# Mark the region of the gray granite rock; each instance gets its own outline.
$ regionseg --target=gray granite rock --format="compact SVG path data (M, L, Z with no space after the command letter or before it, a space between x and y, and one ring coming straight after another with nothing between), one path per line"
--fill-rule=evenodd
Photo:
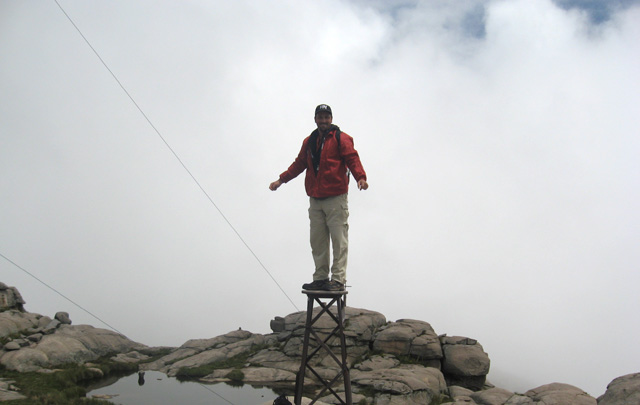
M481 389L484 385L490 366L490 361L488 356L484 351L481 345L474 340L459 337L448 338L443 340L443 349L444 357L442 361L442 370L450 385L459 385L476 391Z
M17 310L9 310L0 312L0 337L4 337L12 335L25 330L39 326L39 321L42 316L35 314L21 312Z
M15 351L20 349L21 347L19 343L15 341L11 341L4 345L4 350L9 351Z
M621 405L640 404L640 373L633 373L616 378L608 384L606 392L600 397L597 400L598 405Z
M18 291L15 287L10 287L0 281L0 311L9 310L15 310L20 312L24 312L24 306L25 302L22 297Z
M80 364L108 354L126 352L144 347L144 345L134 342L115 332L86 325L73 326L69 325L63 325L52 334L46 335L32 347L25 347L21 349L0 354L0 363L9 369L21 372L36 371L44 367L49 367L69 363L75 363Z
M16 391L16 389L13 385L14 382L10 380L0 379L0 402L17 400L26 399L25 396Z
M476 392L469 395L478 405L503 405L515 394L512 392L504 389L498 388L492 388Z
M531 398L536 403L542 403L546 405L560 405L564 404L581 405L596 405L597 403L596 399L592 397L582 390L572 385L560 383L551 383L533 389L526 392L525 395Z
M54 317L54 319L58 320L61 324L70 325L72 324L72 322L67 312L57 312Z
M355 365L354 364L354 368L363 371L372 371L377 370L394 368L400 365L400 362L394 355L384 354L380 355L373 356L369 359Z
M445 380L440 370L434 368L417 365L401 365L394 368L369 371L352 370L351 377L352 384L355 384L361 387L370 387L377 391L383 392L395 396L406 396L421 391L420 398L429 398L425 403L431 402L431 400L447 393L447 388Z

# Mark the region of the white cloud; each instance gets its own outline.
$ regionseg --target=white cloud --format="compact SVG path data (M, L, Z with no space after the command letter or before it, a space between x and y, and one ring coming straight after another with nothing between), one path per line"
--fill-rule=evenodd
M562 10L549 1L397 3L391 10L360 2L131 2L91 4L69 0L61 3L131 95L299 308L305 305L297 290L311 275L305 198L301 178L272 193L266 187L293 160L305 135L313 129L312 110L320 102L332 104L336 123L354 137L370 179L371 190L351 193L350 305L381 311L391 320L416 317L432 323L437 332L478 338L492 358L496 378L520 390L555 381L571 383L599 396L611 379L634 370L640 355L633 347L640 331L629 319L639 304L634 288L638 283L638 132L638 7L622 10L596 26L576 10ZM150 344L177 345L190 338L210 337L238 328L267 333L269 318L295 310L218 212L211 205L54 4L2 4L0 54L9 55L0 66L0 89L4 95L0 116L1 252L132 338ZM75 323L97 323L8 263L0 262L3 282L19 287L30 311L49 314L67 309ZM469 35L469 16L486 23L483 35ZM613 332L629 344L609 345Z

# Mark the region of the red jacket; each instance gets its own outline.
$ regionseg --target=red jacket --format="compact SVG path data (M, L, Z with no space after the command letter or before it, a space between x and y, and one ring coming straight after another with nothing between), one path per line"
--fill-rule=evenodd
M307 194L311 197L322 198L340 195L347 193L349 180L347 168L350 170L356 180L366 179L366 174L362 166L358 153L354 148L353 138L341 131L339 146L335 136L336 130L332 129L326 136L320 157L319 169L316 175L313 165L309 142L310 136L304 139L300 152L288 169L280 175L280 181L285 183L296 177L306 169L305 187Z

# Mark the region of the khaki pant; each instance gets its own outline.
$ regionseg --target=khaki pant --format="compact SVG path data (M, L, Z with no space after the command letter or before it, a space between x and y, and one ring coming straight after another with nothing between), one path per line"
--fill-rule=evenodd
M338 196L321 199L310 198L309 216L310 220L310 241L315 267L313 280L321 280L328 279L330 270L332 275L331 279L346 284L346 273L348 250L348 202L347 193ZM331 239L333 250L333 262L330 269L330 258L329 243Z

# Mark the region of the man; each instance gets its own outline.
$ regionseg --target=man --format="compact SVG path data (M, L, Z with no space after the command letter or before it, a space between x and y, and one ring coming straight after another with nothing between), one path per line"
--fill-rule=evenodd
M358 154L353 145L353 138L332 124L332 110L328 105L322 104L316 107L314 120L318 127L304 141L297 157L287 170L280 175L278 180L271 183L269 188L274 191L306 170L305 187L310 199L309 217L310 221L310 240L315 267L312 282L301 286L306 290L317 290L340 291L345 290L348 247L348 202L347 198L349 177L349 171L352 173L360 190L368 189L367 179ZM330 240L333 248L333 262L330 268L330 259L329 244ZM328 278L331 271L331 280Z

